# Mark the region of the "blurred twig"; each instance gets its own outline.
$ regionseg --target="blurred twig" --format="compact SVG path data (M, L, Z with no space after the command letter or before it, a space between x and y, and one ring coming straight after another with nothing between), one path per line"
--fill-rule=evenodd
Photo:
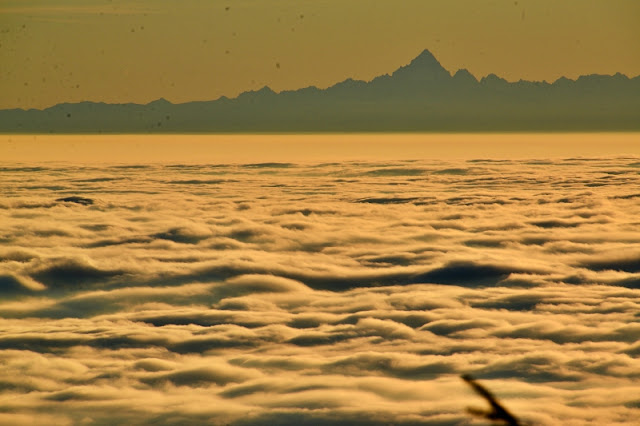
M518 419L505 408L502 405L490 391L480 384L470 375L462 375L461 378L474 389L474 391L484 398L490 404L491 408L489 411L471 407L467 409L469 413L477 416L486 418L490 420L502 422L509 426L522 426Z

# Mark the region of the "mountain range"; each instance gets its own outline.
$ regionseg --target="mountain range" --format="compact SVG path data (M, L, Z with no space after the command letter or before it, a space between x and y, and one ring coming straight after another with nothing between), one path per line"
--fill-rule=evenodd
M162 98L147 104L110 104L94 102L63 103L41 110L8 109L0 111L0 133L206 133L263 132L355 132L560 131L640 131L640 76L630 78L619 73L614 75L589 75L573 80L563 77L552 83L527 81L509 82L493 73L478 80L464 68L452 74L446 70L429 51L425 50L408 64L368 82L348 79L325 89L310 87L277 93L268 87L243 93L232 99L222 97L216 100L174 104Z

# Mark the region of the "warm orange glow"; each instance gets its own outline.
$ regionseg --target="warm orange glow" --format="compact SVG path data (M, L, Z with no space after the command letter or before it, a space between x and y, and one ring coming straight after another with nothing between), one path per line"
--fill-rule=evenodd
M348 134L326 135L0 135L0 157L2 161L23 162L62 161L97 163L169 163L173 162L202 163L276 161L290 161L303 162L356 160L405 159L538 158L584 157L612 155L640 155L640 135L632 133L522 134Z
M640 3L636 0L516 0L488 1L466 0L301 0L240 2L157 0L124 1L76 1L57 6L46 0L7 0L0 3L0 94L0 108L43 108L62 102L92 101L145 103L163 97L175 103L231 96L268 85L277 91L316 85L324 88L347 78L368 79L392 71L407 63L425 48L433 52L449 72L465 67L478 78L493 72L513 82L520 79L553 81L561 76L572 78L591 73L612 74L619 72L632 76L640 74L640 34L638 30Z

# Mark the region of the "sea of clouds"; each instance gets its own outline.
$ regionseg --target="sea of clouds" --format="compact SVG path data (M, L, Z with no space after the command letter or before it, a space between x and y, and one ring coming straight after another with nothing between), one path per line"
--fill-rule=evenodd
M640 158L619 157L546 160L382 161L311 164L267 163L254 164L0 165L0 425L45 424L422 425L487 424L465 412L468 407L487 405L459 377L469 373L494 392L519 418L534 425L633 424L640 414Z

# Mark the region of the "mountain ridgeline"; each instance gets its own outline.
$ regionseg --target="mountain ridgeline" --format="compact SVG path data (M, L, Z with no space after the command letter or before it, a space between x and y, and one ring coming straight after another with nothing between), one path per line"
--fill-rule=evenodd
M326 89L311 87L277 93L268 88L243 93L234 99L223 97L216 100L173 104L163 98L144 105L85 102L59 104L43 110L0 110L0 133L217 133L240 132L396 132L540 131L640 131L640 76L629 78L624 75L590 75L571 80L563 77L553 83L524 81L508 82L493 73L478 80L466 70L459 70L452 75L426 50L409 63L390 74L379 76L368 82L348 79Z

